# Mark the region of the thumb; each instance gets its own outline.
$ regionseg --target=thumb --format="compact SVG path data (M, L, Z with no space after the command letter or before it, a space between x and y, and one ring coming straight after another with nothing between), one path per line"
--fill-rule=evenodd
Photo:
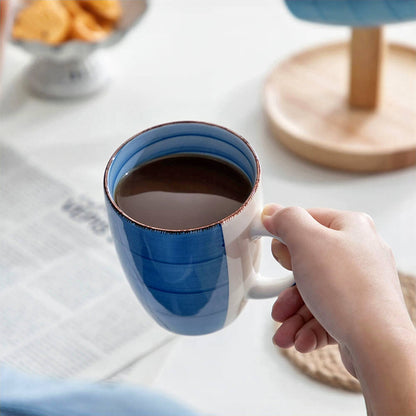
M321 232L324 227L311 216L308 211L300 207L285 207L275 204L270 204L264 207L262 218L263 224L268 231L282 239L287 246L297 245L307 240L318 232Z

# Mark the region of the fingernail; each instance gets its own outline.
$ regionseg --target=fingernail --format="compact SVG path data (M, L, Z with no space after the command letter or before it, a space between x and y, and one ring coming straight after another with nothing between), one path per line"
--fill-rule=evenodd
M271 216L280 208L279 205L275 204L267 204L264 208L262 213L264 217L265 216Z

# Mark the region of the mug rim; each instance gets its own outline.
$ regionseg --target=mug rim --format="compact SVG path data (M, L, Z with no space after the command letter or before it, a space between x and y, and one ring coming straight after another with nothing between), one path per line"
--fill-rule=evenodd
M114 151L106 165L103 184L106 197L112 206L119 215L135 225L147 229L166 233L175 234L194 232L206 230L224 223L236 216L247 206L257 191L259 185L261 172L259 160L254 150L247 140L241 135L236 133L230 129L215 123L191 120L184 120L182 121L175 121L167 122L152 126L141 131L135 134L126 140ZM239 138L245 145L254 157L256 168L256 178L249 195L236 211L233 212L229 215L215 222L199 227L179 229L170 229L151 226L140 222L126 214L117 204L110 192L108 181L109 171L117 155L123 147L136 138L148 131L153 130L158 128L176 124L201 124L219 128L226 131Z

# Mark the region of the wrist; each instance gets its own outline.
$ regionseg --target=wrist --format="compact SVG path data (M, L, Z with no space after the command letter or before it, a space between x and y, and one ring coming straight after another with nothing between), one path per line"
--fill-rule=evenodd
M350 348L355 373L361 384L366 401L373 414L406 415L416 415L416 331L414 327L401 327L389 328L382 332L376 329L364 335L361 340Z
M375 304L371 304L371 300L361 302L366 306L358 311L354 311L354 315L361 318L350 327L343 341L351 352L358 354L376 349L383 349L384 344L395 344L401 341L406 342L411 342L416 335L416 330L403 301L394 302L390 301L385 303L379 302Z

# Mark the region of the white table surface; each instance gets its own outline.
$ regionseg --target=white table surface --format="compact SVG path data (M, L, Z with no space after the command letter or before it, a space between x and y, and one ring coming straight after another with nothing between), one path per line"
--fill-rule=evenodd
M105 91L86 99L65 101L47 100L30 95L21 81L31 57L15 47L6 50L2 94L0 101L0 135L3 141L11 143L31 158L53 170L56 175L94 197L101 198L103 170L109 156L122 141L144 128L166 121L189 119L213 122L229 127L247 138L257 151L263 166L266 202L275 201L285 205L324 206L365 211L372 215L380 232L392 247L400 270L416 273L416 168L391 173L367 175L336 172L307 163L288 152L274 140L265 123L261 106L261 92L264 78L275 64L293 52L318 44L348 37L348 29L315 25L294 20L280 0L154 0L142 22L121 43L109 51L114 71L114 79ZM324 386L302 375L281 356L271 342L274 326L270 318L272 300L251 301L236 322L220 332L202 337L179 337L173 342L143 359L118 377L129 381L153 385L211 414L226 415L364 415L365 407L361 396ZM416 23L389 26L387 37L416 45ZM262 268L268 275L284 273L268 253Z

